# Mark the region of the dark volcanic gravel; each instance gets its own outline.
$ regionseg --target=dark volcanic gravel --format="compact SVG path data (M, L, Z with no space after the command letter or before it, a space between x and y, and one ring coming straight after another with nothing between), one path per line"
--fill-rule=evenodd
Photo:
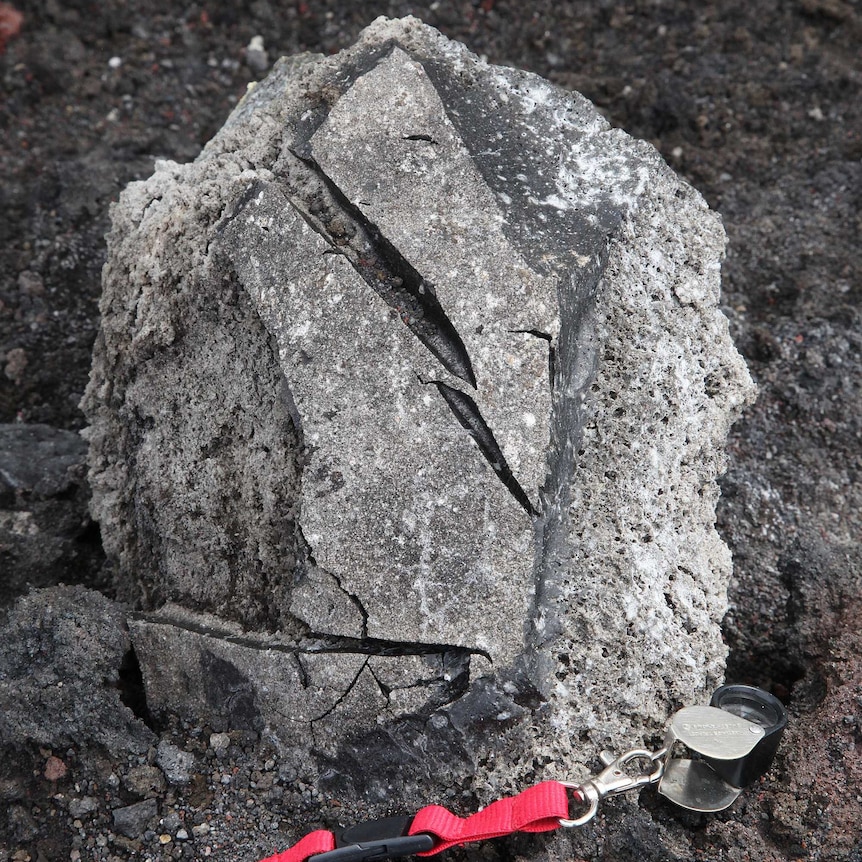
M791 723L774 770L730 812L716 817L682 817L644 793L642 815L664 823L689 854L658 847L614 846L593 826L592 859L862 860L862 8L857 0L515 2L15 2L23 16L19 33L7 3L0 3L0 422L39 423L77 431L84 423L77 405L87 382L109 205L126 183L151 174L154 158L190 161L221 125L249 82L264 75L267 57L247 48L257 34L269 58L305 51L332 52L348 45L376 15L414 14L496 63L516 65L581 91L613 122L654 144L722 215L731 241L724 269L724 305L736 340L760 386L759 401L733 429L719 529L734 551L736 568L725 634L731 649L728 678L769 687L790 705ZM118 759L97 746L8 747L0 754L0 859L53 860L203 859L253 860L283 845L305 820L322 816L336 823L341 800L321 800L308 776L281 773L276 756L254 734L213 734L209 727L158 727L162 745ZM64 498L39 497L45 519L55 510L63 525L36 582L21 566L22 553L0 542L0 607L23 588L23 577L41 586L53 579L98 585L98 535L84 514L79 475ZM26 493L0 483L0 528L32 505ZM487 858L512 858L510 848L536 855L542 842L492 845Z

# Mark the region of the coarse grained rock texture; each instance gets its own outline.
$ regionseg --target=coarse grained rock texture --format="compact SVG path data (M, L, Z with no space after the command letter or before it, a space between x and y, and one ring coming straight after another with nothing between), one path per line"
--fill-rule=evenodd
M89 493L86 481L87 443L76 433L39 424L0 424L0 607L6 606L29 589L64 583L84 583L90 587L105 586L102 568L104 561L97 528L88 512Z
M406 804L427 783L472 776L477 798L583 763L598 745L628 746L656 733L674 706L704 700L723 675L721 632L730 556L713 527L726 430L754 389L717 306L724 237L719 221L649 146L611 128L587 101L528 74L490 66L414 19L379 20L348 50L329 58L305 55L281 61L247 96L193 164L160 163L150 180L130 185L115 208L92 378L86 397L94 504L121 593L140 605L131 631L154 711L176 710L266 731L305 761L313 748L325 782L380 802L398 786Z
M98 745L113 753L144 752L155 736L122 701L121 677L131 646L123 608L95 591L78 586L60 587L33 591L19 599L0 620L0 743L13 748L33 743L61 749L72 743Z

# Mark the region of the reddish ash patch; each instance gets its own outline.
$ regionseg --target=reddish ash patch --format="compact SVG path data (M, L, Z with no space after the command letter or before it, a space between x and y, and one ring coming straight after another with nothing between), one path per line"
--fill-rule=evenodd
M5 52L6 42L19 34L23 21L23 15L15 7L8 3L0 2L0 53Z

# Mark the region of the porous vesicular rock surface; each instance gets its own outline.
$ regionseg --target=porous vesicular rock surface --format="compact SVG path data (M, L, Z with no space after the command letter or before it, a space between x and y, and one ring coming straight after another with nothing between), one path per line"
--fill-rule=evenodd
M732 562L713 525L726 430L754 389L718 306L724 230L698 194L675 176L651 147L611 128L590 103L533 75L488 65L415 19L375 21L352 48L330 58L306 55L283 60L247 96L193 164L158 163L151 179L130 185L114 209L99 335L87 397L93 503L122 596L138 605L130 629L153 713L181 711L218 729L235 726L270 733L293 758L318 762L322 782L370 799L423 800L423 788L470 778L479 799L536 777L562 776L606 746L629 747L656 733L673 707L705 701L722 676L725 652L719 632Z

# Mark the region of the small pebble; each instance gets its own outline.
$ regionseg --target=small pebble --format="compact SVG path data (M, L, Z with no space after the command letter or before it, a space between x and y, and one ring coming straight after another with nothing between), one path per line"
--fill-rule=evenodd
M159 836L159 844L166 845L172 841L172 837L168 834L164 833Z
M183 785L189 783L195 763L193 755L163 739L158 746L155 761L164 773L168 781L174 785Z
M209 738L209 744L212 749L216 751L222 751L227 749L230 744L230 736L226 733L212 733Z
M139 797L157 796L165 789L165 778L163 773L158 767L145 764L132 767L125 777L123 782L127 790Z
M183 825L182 820L177 812L171 812L159 821L164 832L169 832L174 833Z
M158 802L154 798L116 809L112 813L115 830L129 838L135 839L145 832L148 821L158 813Z
M176 832L176 836L177 840L181 841L185 841L189 839L189 834L183 827Z
M90 796L85 796L78 799L74 799L70 801L68 810L72 817L78 819L92 813L98 809L98 800Z
M259 35L255 35L251 40L246 50L246 64L252 71L258 74L263 74L267 69L269 65L268 52L265 50L263 38Z
M45 765L43 774L46 779L50 781L56 781L64 777L67 773L67 768L64 762L59 758L55 756L49 756Z

